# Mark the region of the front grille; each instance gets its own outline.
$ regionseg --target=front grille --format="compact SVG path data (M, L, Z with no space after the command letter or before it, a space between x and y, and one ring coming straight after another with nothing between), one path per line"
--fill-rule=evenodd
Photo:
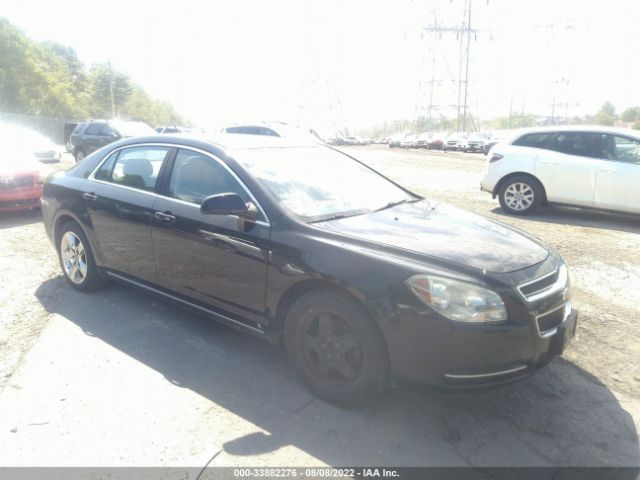
M542 291L552 286L558 280L559 274L559 269L551 275L535 281L532 283L520 287L520 290L524 296L529 296Z
M540 333L542 334L555 328L559 326L564 321L565 313L565 308L563 307L537 317L538 328Z
M563 289L568 285L568 274L565 266L561 265L556 271L551 274L532 281L519 285L518 290L523 297L529 302L533 302L542 298L546 297Z

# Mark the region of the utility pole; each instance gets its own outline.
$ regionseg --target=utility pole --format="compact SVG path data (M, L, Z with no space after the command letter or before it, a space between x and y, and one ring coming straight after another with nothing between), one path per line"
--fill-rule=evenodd
M110 98L112 114L112 118L116 119L116 112L115 105L113 84L114 84L113 76L113 72L110 57L108 60L109 76Z
M465 77L464 99L463 122L463 131L466 132L467 103L468 97L469 70L470 48L471 24L471 16L472 0L468 0L468 16L466 32L467 36L466 58Z

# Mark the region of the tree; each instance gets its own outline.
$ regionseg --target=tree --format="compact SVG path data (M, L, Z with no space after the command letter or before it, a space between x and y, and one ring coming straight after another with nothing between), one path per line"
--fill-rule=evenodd
M640 120L640 107L630 107L623 111L621 115L621 120L625 122L635 122L636 120Z
M615 106L611 103L607 101L601 107L599 113L601 112L612 117L615 117Z
M139 117L152 124L165 123L185 123L168 102L159 101L148 95L142 87L133 83L127 74L115 70L111 72L108 64L97 64L87 69L73 48L54 42L39 43L32 40L23 32L5 19L0 18L0 111L61 118L73 118L79 120L89 117L103 117L108 118L112 117L111 96L111 82L113 82L113 92L116 114L126 118Z

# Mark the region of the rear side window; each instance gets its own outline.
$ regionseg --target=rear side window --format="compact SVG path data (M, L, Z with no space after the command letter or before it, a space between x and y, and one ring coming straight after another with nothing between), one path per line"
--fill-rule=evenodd
M513 142L513 145L520 146L531 147L536 148L549 149L550 147L549 143L554 134L549 132L539 132L537 133L529 133L522 136Z
M559 132L554 135L550 142L549 147L552 150L571 155L590 157L597 157L597 150L598 134L591 132Z
M87 128L85 132L85 134L90 135L100 135L102 130L102 125L104 124L98 123L91 123Z
M170 149L166 147L133 147L124 149L112 155L103 163L94 176L95 179L130 187L148 191L154 191L158 175L163 163L167 157Z
M640 141L627 137L616 135L607 135L605 134L601 137L608 137L608 140L603 140L602 158L640 165Z

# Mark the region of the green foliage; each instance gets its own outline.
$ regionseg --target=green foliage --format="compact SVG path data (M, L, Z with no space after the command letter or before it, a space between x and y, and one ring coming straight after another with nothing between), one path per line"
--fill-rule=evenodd
M116 115L122 118L143 120L151 125L185 122L169 103L157 100L149 96L141 86L137 85L124 73L115 70L111 71L108 64L96 64L87 69L73 48L53 42L37 43L5 19L0 18L0 111L15 113L81 120L87 118L111 118L112 113L110 85L113 81L114 104Z
M635 122L639 120L640 120L640 107L630 107L623 111L621 115L621 120L625 122Z
M611 117L615 117L616 113L615 112L615 106L611 103L607 101L601 107L599 112L597 113L603 113L608 116Z

